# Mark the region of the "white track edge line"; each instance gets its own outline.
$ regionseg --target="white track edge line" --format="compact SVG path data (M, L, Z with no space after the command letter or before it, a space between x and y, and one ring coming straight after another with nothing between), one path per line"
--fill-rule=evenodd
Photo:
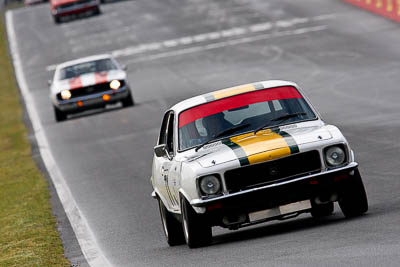
M236 37L245 38L248 37L239 37L247 34L251 34L268 31L274 28L287 28L295 25L302 24L312 21L319 21L333 19L337 17L337 14L324 14L313 17L297 17L285 20L271 21L262 22L250 25L233 27L234 28L229 28L218 31L203 33L191 36L186 36L157 42L140 44L105 52L111 54L117 58L122 57L126 57L143 54L143 53L157 51L166 48L170 48L189 45L195 43L201 43L207 41L215 41L224 38ZM58 64L54 64L46 67L46 71L54 71ZM187 49L185 48L181 50Z
M37 111L34 104L33 98L25 78L19 53L15 31L12 11L6 11L6 25L11 55L14 66L16 78L21 94L24 99L28 115L31 121L34 134L40 150L40 153L46 168L52 180L63 207L74 231L84 256L90 266L111 266L110 262L106 258L99 247L86 219L82 214L74 199L68 186L51 152L48 141Z
M294 30L263 34L249 37L245 37L237 39L213 43L207 45L201 46L197 46L176 50L145 56L135 58L126 62L125 65L130 65L136 63L156 60L170 57L179 56L211 50L232 46L249 43L272 38L278 37L282 37L294 35L298 35L326 30L329 27L326 25L320 25L320 26L301 28Z

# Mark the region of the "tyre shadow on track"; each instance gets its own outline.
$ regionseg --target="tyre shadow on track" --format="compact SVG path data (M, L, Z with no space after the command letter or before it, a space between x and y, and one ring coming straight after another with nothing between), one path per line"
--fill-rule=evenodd
M134 108L140 106L140 104L135 103L135 105L131 107L123 107L122 105L118 104L113 105L105 107L106 108L96 108L88 110L73 114L69 114L67 120L65 121L73 120L82 119L80 118L88 117L101 114L103 113L114 112L125 109L130 108Z
M280 235L297 232L310 229L316 229L320 227L325 227L331 225L364 219L370 214L368 213L361 216L349 219L340 214L337 212L331 216L323 218L317 219L311 217L303 218L298 218L288 221L283 221L273 224L261 226L235 232L230 232L217 235L213 236L213 242L212 246L214 246L241 241L243 241Z

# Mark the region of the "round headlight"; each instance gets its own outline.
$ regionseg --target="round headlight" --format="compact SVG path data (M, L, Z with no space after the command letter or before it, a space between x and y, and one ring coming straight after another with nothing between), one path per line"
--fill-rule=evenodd
M215 176L210 175L202 178L201 177L200 183L200 187L202 192L206 194L211 195L215 194L220 190L221 186L219 179Z
M71 98L71 92L68 90L63 90L61 93L61 97L63 100L67 100Z
M121 84L121 82L117 80L114 80L110 82L110 87L111 89L116 90L120 88Z
M345 152L341 147L337 146L335 146L328 148L326 151L326 160L329 166L333 166L333 167L341 165L344 163L346 156L345 157Z

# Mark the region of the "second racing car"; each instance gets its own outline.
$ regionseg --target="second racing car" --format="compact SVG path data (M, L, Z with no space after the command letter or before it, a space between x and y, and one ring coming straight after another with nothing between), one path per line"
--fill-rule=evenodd
M53 78L51 82L50 95L53 105L55 117L56 121L61 121L66 119L68 114L79 112L92 108L100 107L104 107L108 104L121 102L124 107L133 106L134 102L129 84L127 80L127 75L125 71L111 55L97 55L66 62L57 66Z

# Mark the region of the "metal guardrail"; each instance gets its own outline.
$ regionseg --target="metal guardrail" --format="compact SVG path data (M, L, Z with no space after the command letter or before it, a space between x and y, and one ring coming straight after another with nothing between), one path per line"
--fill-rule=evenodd
M343 0L346 2L350 3L354 5L370 11L393 20L400 22L400 0Z

